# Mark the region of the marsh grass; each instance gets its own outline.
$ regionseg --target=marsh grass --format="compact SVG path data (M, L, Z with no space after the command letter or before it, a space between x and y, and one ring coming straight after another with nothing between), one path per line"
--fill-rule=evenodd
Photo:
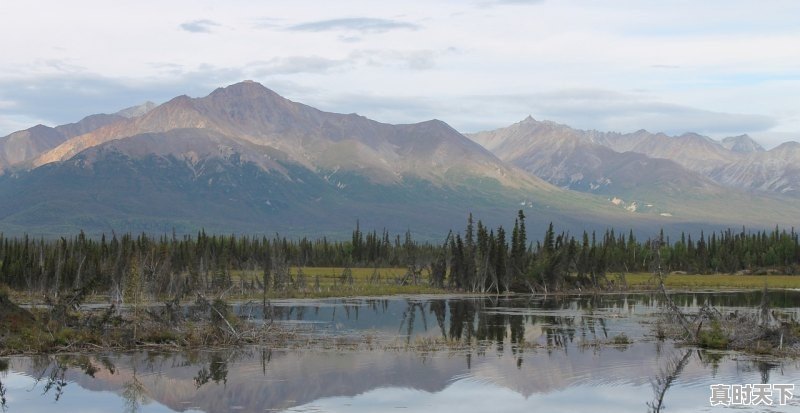
M280 345L296 337L294 332L271 323L252 323L234 313L231 307L222 299L208 299L199 295L194 302L176 314L174 301L144 308L140 311L122 310L112 306L100 309L70 308L64 315L58 315L57 306L35 308L25 312L28 316L25 323L14 328L4 328L0 338L0 355L21 354L87 352L95 351L148 349L171 350L197 348L222 348L256 344ZM11 302L7 308L20 308Z
M418 284L401 284L400 281L408 270L404 268L351 268L352 283L341 281L344 267L291 267L289 271L292 278L296 278L301 270L306 280L305 286L292 286L281 289L269 288L266 295L266 299L287 298L323 298L369 296L382 296L408 294L450 294L458 292L444 288L437 288L430 285L424 277ZM702 290L709 289L762 289L766 280L769 289L790 288L800 289L800 275L746 275L716 274L702 275L670 274L665 281L665 286L670 289ZM262 276L258 271L231 271L231 286L224 291L224 297L229 300L252 300L259 301L264 298L263 290L251 286ZM651 273L633 273L621 274L611 273L606 277L616 281L610 290L646 291L658 288ZM43 304L41 293L37 294L6 289L6 294L16 302L32 305ZM111 299L105 294L96 291L85 299L85 303L108 303ZM144 297L146 302L163 302L171 297L159 296L157 297Z
M687 289L691 290L708 289L762 289L766 283L769 289L784 288L800 288L800 276L796 275L744 275L722 274L701 274L697 275L683 274L671 274L665 278L665 287L672 289ZM653 275L649 273L628 273L625 277L629 289L637 290L657 288Z
M325 267L290 267L289 272L290 278L296 282L282 288L267 288L266 299L285 298L319 298L369 296L382 296L404 294L428 294L447 293L447 290L430 286L425 278L416 284L404 284L400 282L409 269L392 267L384 268L373 267L363 268ZM262 277L261 272L241 270L231 272L231 287L225 291L225 298L235 300L264 299L263 289L251 287ZM306 282L297 282L300 278Z

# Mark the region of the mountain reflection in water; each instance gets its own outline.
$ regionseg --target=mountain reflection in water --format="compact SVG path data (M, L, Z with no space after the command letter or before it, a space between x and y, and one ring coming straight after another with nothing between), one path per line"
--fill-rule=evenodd
M252 347L234 351L193 351L177 353L141 352L137 353L19 357L0 360L4 409L14 412L75 411L203 411L207 412L324 411L458 411L657 411L665 407L668 412L712 410L709 404L709 384L790 383L800 385L800 364L796 361L768 361L733 353L700 351L692 348L679 348L651 337L646 323L656 311L659 304L654 296L637 294L505 299L479 298L434 298L426 297L273 302L274 321L301 327L306 334L338 337L370 333L382 343L411 343L427 339L473 343L469 350L414 351L388 350L282 349ZM686 308L700 306L709 298L728 311L759 304L760 300L749 293L727 294L675 294L676 303ZM796 292L780 293L770 297L774 308L795 315ZM599 346L592 343L610 339L624 332L634 343L620 346ZM800 411L799 405L775 406L775 411Z

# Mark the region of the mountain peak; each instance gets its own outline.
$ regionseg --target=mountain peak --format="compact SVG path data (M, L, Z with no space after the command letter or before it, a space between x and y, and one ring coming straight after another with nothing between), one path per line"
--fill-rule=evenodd
M434 118L426 121L420 122L419 125L423 125L442 126L446 126L449 128L451 128L447 123L439 119Z
M694 132L687 132L677 137L683 139L687 139L695 141L708 141L707 137Z
M247 107L251 110L259 111L266 110L275 110L280 107L286 110L291 110L295 104L272 90L255 81L247 80L224 87L218 88L206 97L199 100L205 101L218 109L224 109L228 110L234 107L241 109Z
M152 110L157 106L154 102L146 101L145 103L123 109L113 114L127 118L132 118L144 115Z
M747 134L736 136L724 138L721 142L723 146L733 152L744 153L763 152L764 148L754 140Z
M213 93L212 91L211 96L223 94L224 95L231 95L240 97L242 96L269 95L278 96L278 94L261 84L261 83L250 80L245 80L228 86L217 88Z
M35 125L28 130L31 132L35 132L48 131L54 129L50 127L42 124L37 124Z
M796 151L800 151L800 142L794 141L787 141L789 142L785 142L771 150L770 152L781 152Z

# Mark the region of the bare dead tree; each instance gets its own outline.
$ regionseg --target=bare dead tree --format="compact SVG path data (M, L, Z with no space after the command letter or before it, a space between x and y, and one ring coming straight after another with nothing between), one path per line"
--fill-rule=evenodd
M654 268L654 275L659 286L659 290L667 303L667 307L670 313L678 322L686 334L693 342L697 340L697 331L693 331L691 327L691 323L688 321L683 313L674 302L666 290L665 285L666 276L662 268L660 248L662 241L660 238L653 241L652 246L655 252L653 264Z

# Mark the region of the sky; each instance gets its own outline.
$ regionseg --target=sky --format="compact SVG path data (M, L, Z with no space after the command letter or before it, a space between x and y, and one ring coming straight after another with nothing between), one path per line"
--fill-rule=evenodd
M178 95L205 96L217 88L244 80L255 80L286 97L327 111L359 114L387 123L410 123L439 118L464 133L505 127L530 115L584 129L625 132L641 129L678 135L690 131L718 138L748 133L768 148L787 140L800 140L800 2L795 1L503 0L310 1L105 0L43 1L0 1L0 136L41 123L52 126L77 121L88 114L109 113L148 101L162 103Z

